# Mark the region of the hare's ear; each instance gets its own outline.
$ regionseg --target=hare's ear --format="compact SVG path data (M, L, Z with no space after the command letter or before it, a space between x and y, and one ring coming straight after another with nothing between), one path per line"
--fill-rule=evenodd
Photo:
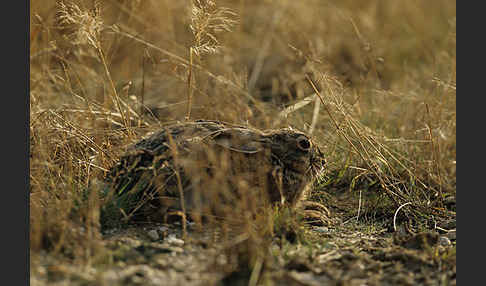
M247 130L243 129L236 129L232 128L234 129L221 130L212 135L212 138L217 145L221 146L236 152L246 153L250 154L259 152L263 150L263 146L257 140L253 134Z

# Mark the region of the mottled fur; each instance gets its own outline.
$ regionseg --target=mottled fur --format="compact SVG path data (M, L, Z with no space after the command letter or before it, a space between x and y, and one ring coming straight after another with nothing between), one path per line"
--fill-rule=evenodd
M189 213L196 211L215 214L235 210L238 206L252 211L265 204L288 204L293 207L303 198L306 189L323 167L324 159L318 147L303 133L290 129L282 129L263 132L256 129L215 121L198 120L198 121L170 125L133 145L130 149L111 170L107 178L114 195L117 208L122 209L129 218L149 218L167 214L168 212L182 209L180 190L183 190L185 210Z

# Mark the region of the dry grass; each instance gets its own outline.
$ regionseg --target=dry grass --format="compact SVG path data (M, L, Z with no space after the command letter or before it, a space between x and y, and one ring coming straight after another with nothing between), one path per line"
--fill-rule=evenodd
M316 192L326 192L329 186L358 192L375 183L379 192L386 195L394 209L409 202L401 211L416 219L442 213L442 201L448 194L456 195L456 3L446 0L389 2L383 1L294 1L112 1L31 1L30 30L30 191L30 227L31 251L47 250L85 261L93 261L100 239L99 208L104 203L99 194L99 183L129 143L166 122L200 118L221 120L263 128L275 128L289 125L312 133L314 139L323 145L329 167ZM275 215L261 217L255 225L266 225L256 232L248 231L244 241L252 240L246 249L257 247L262 250L269 242L260 235L274 228ZM246 259L259 272L264 258L257 255Z

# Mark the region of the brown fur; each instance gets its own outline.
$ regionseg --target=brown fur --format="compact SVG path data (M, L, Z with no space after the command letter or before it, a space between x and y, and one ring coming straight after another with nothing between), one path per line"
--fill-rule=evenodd
M138 203L124 210L126 213L150 216L154 213L163 215L170 211L182 210L180 190L183 190L185 210L189 212L198 211L217 213L234 209L236 205L227 203L238 201L245 209L254 210L264 204L287 204L293 207L303 198L306 186L310 184L324 165L324 159L318 147L303 133L290 129L273 130L264 132L256 129L215 121L198 120L198 121L170 125L133 145L130 149L111 170L107 178L117 195L138 194Z

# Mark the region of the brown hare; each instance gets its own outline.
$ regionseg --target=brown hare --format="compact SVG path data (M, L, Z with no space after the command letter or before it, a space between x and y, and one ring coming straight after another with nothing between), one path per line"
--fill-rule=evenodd
M131 146L128 151L110 171L106 179L109 184L113 210L121 212L125 219L159 220L177 212L191 215L197 213L218 215L245 210L256 211L260 206L282 204L294 208L302 205L307 191L316 177L323 168L325 162L321 151L305 134L288 128L263 132L253 128L216 121L200 120L192 122L188 122L170 125ZM314 203L308 203L312 206L327 211L324 207Z

